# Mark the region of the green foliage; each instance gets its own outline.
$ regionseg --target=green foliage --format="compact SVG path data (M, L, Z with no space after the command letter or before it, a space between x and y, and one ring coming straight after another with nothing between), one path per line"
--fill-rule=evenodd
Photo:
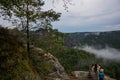
M69 73L71 73L71 71L78 70L88 70L89 68L89 64L92 64L95 57L95 56L84 51L76 49L65 47L63 43L64 43L64 38L63 40L64 34L59 32L55 30L52 30L48 31L44 29L39 29L41 30L37 30L36 32L33 32L31 36L32 36L31 38L33 45L34 45L43 49L46 50L46 51L51 53L59 59L60 63L64 66L65 70Z
M72 71L79 70L87 70L85 71L89 70L89 65L92 64L95 56L84 51L76 49L64 47L62 47L57 53L56 55L59 60L64 67L66 71L67 71L70 75Z
M32 69L29 64L29 63L25 49L22 44L18 37L19 36L16 36L10 33L10 31L6 29L0 27L0 45L1 43L0 48L0 80L11 80L9 79L16 80L24 80L27 75L31 73L32 75L36 75L35 74L32 70Z
M56 30L51 30L53 29L49 30L40 28L40 29L34 32L31 32L31 34L30 38L32 42L33 45L37 47L39 47L46 50L46 51L50 51L51 53L51 50L54 54L54 50L58 50L60 46L61 47L63 43L63 41L62 36L65 35L61 33Z

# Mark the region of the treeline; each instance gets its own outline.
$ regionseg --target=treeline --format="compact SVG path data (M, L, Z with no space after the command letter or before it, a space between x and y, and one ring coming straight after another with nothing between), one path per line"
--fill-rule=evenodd
M119 46L120 42L120 34L119 36L120 32L120 31L110 31L108 32L85 32L71 33L68 34L69 36L79 42L80 45L81 43L81 46L88 45L88 46L92 46L99 49L104 48L107 46L110 47L118 49L120 49L120 44Z

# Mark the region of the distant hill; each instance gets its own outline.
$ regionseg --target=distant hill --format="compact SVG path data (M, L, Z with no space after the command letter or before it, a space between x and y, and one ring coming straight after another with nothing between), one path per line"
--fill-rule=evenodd
M68 33L69 36L74 39L78 42L79 42L80 45L83 46L85 45L92 46L99 49L99 48L102 49L100 48L105 48L107 46L118 49L120 49L120 44L119 46L120 42L120 31L111 31L107 32L80 32L72 33Z

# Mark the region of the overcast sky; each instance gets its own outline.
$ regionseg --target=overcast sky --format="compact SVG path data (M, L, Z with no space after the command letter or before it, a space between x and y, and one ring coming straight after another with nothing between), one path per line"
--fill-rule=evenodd
M50 9L52 8L58 12L61 12L62 14L61 18L59 19L61 20L53 23L53 28L57 29L62 32L77 32L100 31L107 31L116 30L120 30L120 0L68 0L71 1L72 5L68 5L69 9L68 7L69 12L65 11L63 5L63 0L54 0L55 1L54 4L51 2L52 0L45 0L46 2L46 6L44 6L44 9ZM2 24L9 26L8 22L5 22L0 19L0 26L1 24L4 25Z
M58 12L61 12L62 14L61 18L59 19L61 20L53 23L53 28L55 28L62 32L77 32L94 31L107 31L116 30L120 30L120 0L70 0L72 4L73 5L68 5L69 9L68 7L69 12L65 11L64 9L62 0L59 0L54 3L54 6L50 1L52 0L46 0L46 4L48 4L44 7L47 9L48 9L52 8Z

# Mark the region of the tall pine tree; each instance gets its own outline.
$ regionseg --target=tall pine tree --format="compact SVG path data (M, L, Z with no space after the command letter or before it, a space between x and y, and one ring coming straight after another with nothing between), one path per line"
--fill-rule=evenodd
M10 20L11 20L13 24L17 24L18 27L22 26L22 28L26 31L27 41L27 51L29 55L30 51L30 45L29 32L31 25L35 24L39 24L50 25L51 23L52 22L58 20L59 20L59 18L61 14L59 13L57 13L51 9L51 10L46 11L42 10L42 6L44 5L44 1L40 0L0 0L0 13L2 13L2 17L3 15L5 19Z

